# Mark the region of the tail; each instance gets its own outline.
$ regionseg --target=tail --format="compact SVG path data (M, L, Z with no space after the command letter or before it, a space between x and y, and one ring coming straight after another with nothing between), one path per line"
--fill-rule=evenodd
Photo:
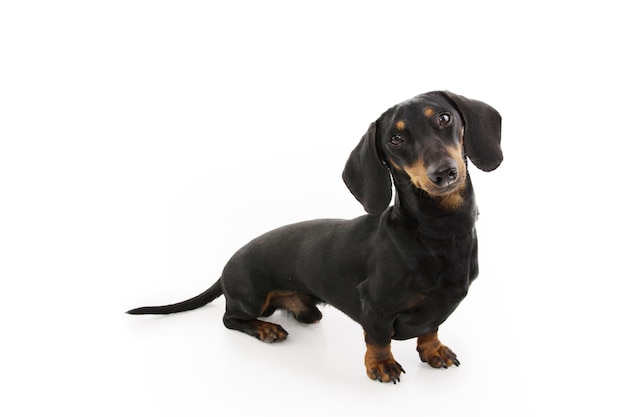
M190 299L177 303L168 305L144 307L137 308L127 311L127 314L137 315L150 314L168 314L181 312L195 309L204 306L218 297L223 294L221 286L221 279L216 282L208 289L202 293Z

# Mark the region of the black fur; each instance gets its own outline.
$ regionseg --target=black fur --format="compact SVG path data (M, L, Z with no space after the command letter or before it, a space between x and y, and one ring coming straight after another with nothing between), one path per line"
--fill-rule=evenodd
M500 145L500 115L487 104L447 92L431 92L413 98L391 108L372 124L348 159L343 175L346 185L369 214L350 220L314 220L281 227L258 237L236 252L226 265L220 279L204 293L181 303L158 307L147 307L131 310L129 314L166 314L198 308L224 293L226 300L225 325L229 328L243 331L265 341L277 341L287 337L287 332L280 326L258 320L280 309L288 310L301 322L314 322L322 317L315 304L328 303L342 311L363 327L367 346L366 361L367 373L373 379L396 382L403 369L392 357L389 349L390 339L406 339L418 337L418 350L423 360L437 367L458 364L455 353L439 343L436 336L439 327L467 294L469 286L478 274L476 231L474 225L477 212L472 186L466 167L466 155L480 168L488 171L496 168L502 160ZM389 208L393 181L396 191L395 204Z

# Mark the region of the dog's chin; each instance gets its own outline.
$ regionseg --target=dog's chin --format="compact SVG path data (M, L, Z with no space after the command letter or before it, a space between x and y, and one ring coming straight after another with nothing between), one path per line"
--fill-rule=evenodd
M464 205L465 201L464 195L465 183L463 182L456 182L456 183L448 185L444 187L433 187L428 190L424 190L431 198L435 200L440 207L446 210L451 211L457 210Z

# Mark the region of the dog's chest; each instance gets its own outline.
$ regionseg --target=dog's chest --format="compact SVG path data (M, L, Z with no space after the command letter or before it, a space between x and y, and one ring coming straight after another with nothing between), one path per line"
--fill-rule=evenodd
M413 259L402 267L403 273L402 278L395 283L396 291L401 288L402 296L396 299L396 311L395 334L394 338L402 339L415 337L435 330L452 313L467 294L474 273L472 265L476 264L474 247L476 242L473 238L469 238L446 243L439 243L437 247L421 245L418 252Z
M423 292L438 291L436 290L454 291L456 287L460 291L466 290L472 273L471 269L476 253L476 236L473 232L454 235L446 239L440 239L418 238L413 245L409 245L402 257L405 260L400 267L406 273L405 277L409 286L416 291Z

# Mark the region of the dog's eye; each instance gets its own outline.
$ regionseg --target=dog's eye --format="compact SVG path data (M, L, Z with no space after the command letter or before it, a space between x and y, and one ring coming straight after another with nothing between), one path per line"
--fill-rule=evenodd
M443 126L448 124L451 120L451 115L448 113L442 113L438 115L439 126Z
M394 135L393 134L389 140L389 141L391 144L396 146L399 145L404 142L403 138L399 135L395 134Z

